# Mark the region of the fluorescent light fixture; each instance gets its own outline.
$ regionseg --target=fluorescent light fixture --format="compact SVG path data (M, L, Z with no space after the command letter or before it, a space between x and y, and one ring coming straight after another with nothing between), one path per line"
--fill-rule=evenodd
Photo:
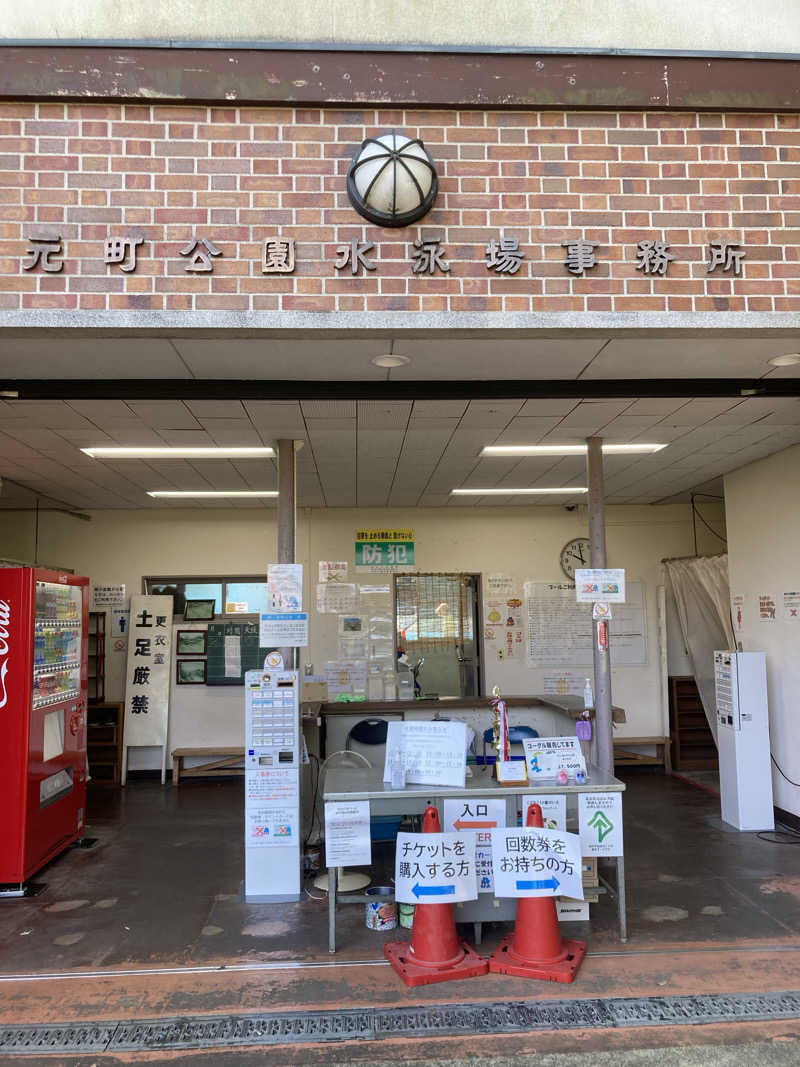
M489 456L579 455L587 454L587 445L501 445L485 446L480 455ZM631 444L604 444L602 448L603 454L636 454L655 453L666 447L666 444L643 443L633 443Z
M548 487L544 488L460 488L451 490L451 495L528 495L551 494L565 494L584 493L588 491L586 487Z
M786 354L769 359L768 363L774 366L779 367L795 365L800 363L800 354Z
M256 497L269 498L277 498L279 494L277 490L220 491L170 490L162 490L158 491L147 491L148 495L155 498L252 498Z
M199 459L204 458L216 459L245 458L273 458L275 453L272 447L179 447L159 446L157 447L101 447L81 448L82 452L94 458L124 459L129 458L149 459L170 458Z

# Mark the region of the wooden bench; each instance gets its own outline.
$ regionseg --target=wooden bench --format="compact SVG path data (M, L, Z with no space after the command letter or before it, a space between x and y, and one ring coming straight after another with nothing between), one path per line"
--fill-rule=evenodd
M671 773L672 768L671 757L671 737L656 736L652 737L614 737L614 758L615 766L663 766L666 773ZM655 747L656 755L649 755L629 749L644 747Z
M235 775L244 775L244 747L187 747L172 749L173 769L172 785L178 787L181 777L215 777ZM209 757L216 756L217 758L189 767L184 767L184 758L189 757Z

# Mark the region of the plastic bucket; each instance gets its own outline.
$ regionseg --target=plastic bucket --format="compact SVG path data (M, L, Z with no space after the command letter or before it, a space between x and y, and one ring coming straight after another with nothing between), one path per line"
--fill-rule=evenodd
M386 931L397 928L397 905L393 899L394 891L392 887L372 887L366 890L365 895L370 898L366 904L365 909L366 928L373 930Z
M399 915L399 926L405 929L411 929L413 924L415 905L407 903L401 903L398 905Z

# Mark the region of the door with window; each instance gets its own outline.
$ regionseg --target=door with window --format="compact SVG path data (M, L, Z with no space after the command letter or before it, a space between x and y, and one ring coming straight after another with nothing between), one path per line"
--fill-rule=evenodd
M396 642L398 653L404 653L412 669L422 661L417 673L423 697L468 697L480 694L482 686L479 638L479 576L473 573L425 573L397 574L394 581L395 595Z

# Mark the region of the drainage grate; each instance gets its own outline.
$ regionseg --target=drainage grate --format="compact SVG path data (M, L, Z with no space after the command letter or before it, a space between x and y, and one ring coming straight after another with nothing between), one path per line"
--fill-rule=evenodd
M47 1026L25 1025L0 1027L0 1052L26 1053L159 1050L382 1039L394 1036L421 1037L673 1025L693 1025L737 1021L751 1022L800 1018L800 991L778 993L559 1000L477 1003L354 1010L181 1017L121 1022Z

